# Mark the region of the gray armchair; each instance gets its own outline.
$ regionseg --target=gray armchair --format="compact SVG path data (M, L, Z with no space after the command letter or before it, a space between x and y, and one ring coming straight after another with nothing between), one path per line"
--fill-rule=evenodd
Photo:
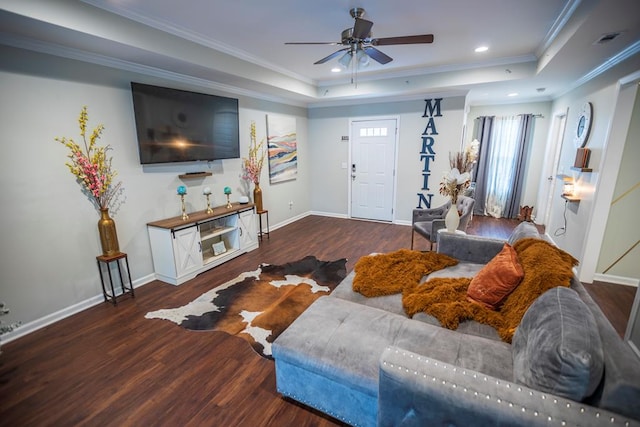
M446 228L445 223L445 216L451 205L451 201L439 207L430 209L414 209L412 219L411 250L414 246L414 235L416 232L428 240L430 251L437 240L438 230ZM457 230L466 231L471 219L475 202L473 198L460 195L457 201L457 208L460 215L460 222Z

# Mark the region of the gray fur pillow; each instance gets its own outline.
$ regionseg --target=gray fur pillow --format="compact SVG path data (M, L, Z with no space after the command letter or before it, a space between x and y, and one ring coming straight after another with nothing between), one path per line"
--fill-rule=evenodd
M525 221L516 226L510 235L507 241L512 246L519 240L523 238L541 238L536 226L533 223Z
M529 307L515 333L512 343L514 382L522 384L537 390L551 393L577 401L581 401L592 394L600 383L603 372L603 352L601 340L595 320L591 312L575 291L566 287L561 286L550 289L542 295Z

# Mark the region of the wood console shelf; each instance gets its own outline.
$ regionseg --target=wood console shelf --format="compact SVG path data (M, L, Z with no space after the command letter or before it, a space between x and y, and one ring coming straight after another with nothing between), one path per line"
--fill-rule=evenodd
M147 223L156 279L175 285L179 285L201 273L244 253L258 248L258 233L254 204L244 204L234 203L231 208L221 206L213 208L213 213L209 214L205 210L187 214L189 218L184 220L179 216Z
M212 176L212 172L199 172L197 173L187 173L179 175L179 178L182 179L199 178L203 177Z
M567 195L561 195L561 197L569 202L580 202L581 199L579 197Z

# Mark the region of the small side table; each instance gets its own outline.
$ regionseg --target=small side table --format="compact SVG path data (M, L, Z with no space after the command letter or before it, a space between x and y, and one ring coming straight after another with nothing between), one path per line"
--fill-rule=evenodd
M261 241L262 241L263 237L263 235L266 235L269 240L269 234L270 236L269 225L269 221L268 210L258 210L257 212L259 219L259 228L258 235ZM262 222L262 214L266 215L266 232L263 231Z
M135 296L130 273L127 254L121 252L112 256L102 255L96 257L100 276L104 299L113 303L114 306L117 305L117 297L115 293L112 274L111 273L110 264L115 261L117 268L123 293L121 295L128 293L130 293L133 298ZM102 270L102 264L105 264L107 269L111 294L108 293L104 282L104 276ZM127 287L123 279L120 260L124 258L129 286Z

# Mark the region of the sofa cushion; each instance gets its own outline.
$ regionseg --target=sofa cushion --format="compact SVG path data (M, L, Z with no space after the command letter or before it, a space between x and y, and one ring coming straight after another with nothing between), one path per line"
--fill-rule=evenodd
M479 271L479 273L473 277L467 291L467 296L470 300L481 304L490 309L497 309L504 300L518 285L524 276L524 272L518 260L518 256L512 246L507 243L505 243L501 252L497 255Z
M369 298L364 296L358 292L353 291L352 286L353 279L356 271L352 271L329 296L332 298L338 298L348 300L359 304L377 308L406 317L402 302L402 295L398 294ZM468 335L478 336L498 341L502 340L494 327L471 320L460 323L456 331ZM480 264L464 263L459 263L458 265L434 272L425 277L427 278L438 277L473 277L484 265ZM440 322L434 317L423 312L414 315L411 319L436 326L440 326Z
M599 333L592 313L574 290L564 287L555 287L544 293L528 309L515 333L512 344L514 373L514 381L532 388L576 400L581 401L592 394L600 383L603 372L603 350Z
M320 373L329 378L346 383L351 387L373 395L377 394L377 384L379 369L379 357L387 345L394 345L463 368L475 370L500 379L510 380L513 370L511 345L475 336L468 336L443 328L422 323L372 307L329 296L322 296L304 312L273 342L273 359L304 366L308 370Z
M541 238L541 237L534 223L524 221L526 222L522 222L517 226L514 229L507 240L510 245L514 245L518 240L525 238Z

